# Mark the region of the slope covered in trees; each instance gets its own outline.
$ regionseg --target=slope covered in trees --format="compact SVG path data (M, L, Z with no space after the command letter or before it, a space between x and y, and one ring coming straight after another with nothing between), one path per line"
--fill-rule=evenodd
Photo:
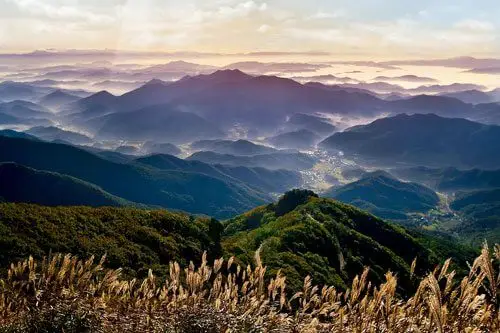
M51 172L37 170L14 163L5 162L7 163L0 163L0 201L32 203L49 206L56 206L60 205L65 206L116 206L133 205L133 203L108 193L96 186L73 177Z
M188 211L194 213L201 213L221 218L243 212L271 199L263 193L237 183L212 177L201 173L194 173L175 170L162 170L136 165L119 163L104 159L92 153L69 145L43 142L16 138L0 137L0 162L13 162L39 170L51 171L71 176L93 184L116 196L138 203Z
M439 202L439 197L434 191L420 184L404 182L400 181L386 172L380 171L365 174L360 180L337 188L333 188L325 193L324 196L331 197L346 203L352 204L360 208L368 211L382 218L393 219L406 219L406 214L420 212L424 213L436 207Z
M168 269L168 261L175 260L187 264L191 260L199 260L203 251L208 251L212 256L220 255L220 234L222 227L217 221L207 218L198 218L180 213L174 213L162 210L144 210L133 208L117 208L105 207L101 208L79 207L49 207L27 204L0 203L0 245L2 249L0 256L0 265L5 268L9 263L32 255L39 258L52 252L70 252L83 257L94 255L99 257L106 254L109 266L113 268L123 268L127 274L144 276L149 268L164 275Z
M280 268L287 276L287 282L292 289L300 287L304 275L310 274L315 281L345 288L351 279L365 266L371 266L370 279L374 281L383 281L383 275L387 269L398 273L398 277L402 288L408 290L412 288L410 276L410 264L416 256L422 270L429 269L438 257L431 249L422 245L421 241L407 233L403 228L387 223L376 217L351 206L331 199L318 198L312 191L295 190L287 193L276 203L260 207L225 222L225 228L223 246L227 253L233 254L243 262L249 262L257 250L262 259L271 270L271 274ZM421 235L422 239L428 237Z

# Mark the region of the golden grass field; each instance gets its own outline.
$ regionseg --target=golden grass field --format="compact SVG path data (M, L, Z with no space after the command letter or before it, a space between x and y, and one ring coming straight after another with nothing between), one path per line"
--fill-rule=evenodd
M479 256L470 266L469 275L457 280L448 260L427 275L420 278L419 286L411 297L404 299L397 295L397 272L387 272L385 282L378 286L372 285L367 279L369 267L353 280L350 290L342 292L328 286L315 286L309 277L305 277L303 290L292 295L286 292L286 277L279 273L269 281L265 279L266 268L256 252L255 265L244 268L234 263L233 258L216 260L210 265L204 254L199 268L192 264L184 268L172 261L167 280L159 282L150 270L148 277L142 281L122 279L120 270L104 269L105 257L95 264L94 259L81 260L71 255L53 255L39 262L32 258L11 265L5 278L0 281L0 332L500 332L500 246L496 245L491 249L485 244ZM412 265L412 273L418 264L415 260Z

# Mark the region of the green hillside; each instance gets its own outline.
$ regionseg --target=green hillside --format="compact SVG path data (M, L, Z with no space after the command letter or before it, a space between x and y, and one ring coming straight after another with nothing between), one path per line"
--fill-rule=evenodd
M206 218L197 218L179 213L174 213L162 210L143 210L132 208L117 208L105 207L101 208L79 207L46 207L28 204L0 203L0 266L5 267L11 262L33 255L38 258L51 252L73 253L83 258L93 255L99 257L106 254L108 265L113 268L123 267L127 274L144 276L150 267L160 274L165 274L168 269L168 261L175 260L188 264L190 260L198 261L205 250L212 256L220 255L219 237L222 227L217 221Z
M467 192L463 192L457 193L455 200L450 204L451 208L459 212L463 218L463 222L452 230L471 242L476 245L480 245L484 240L488 240L491 244L500 241L500 189L494 189L492 190L486 190Z
M302 180L299 172L281 169L277 170L271 170L259 167L233 166L227 166L218 164L214 165L194 160L183 160L171 155L157 154L136 159L135 162L157 168L163 170L173 170L203 174L231 182L241 182L242 186L248 186L258 191L264 192L284 192L292 188L299 186Z
M119 163L104 159L92 153L69 145L36 141L24 139L0 137L0 162L13 162L39 170L51 171L71 176L93 184L114 195L134 202L197 213L205 214L220 218L230 217L264 203L271 198L267 195L238 183L213 177L200 173L185 172L181 170L163 170L135 165Z
M402 182L385 172L378 172L369 173L365 175L359 180L341 187L332 189L323 194L324 196L334 198L343 202L351 204L368 211L382 218L391 219L405 219L407 213L426 212L436 207L439 202L439 198L435 192L425 186L415 183Z
M277 203L260 207L225 222L225 226L223 246L226 253L234 254L243 262L251 262L256 250L260 251L263 262L271 269L270 274L281 268L287 276L287 283L294 289L299 288L305 275L310 274L315 282L322 284L326 283L345 288L349 281L366 266L371 267L371 281L381 282L387 269L398 273L398 278L403 289L410 289L412 285L410 279L410 265L414 257L418 258L419 266L422 271L429 269L438 257L433 251L421 245L421 241L413 237L402 228L385 222L372 215L350 206L331 199L318 198L313 192L307 191L295 190L285 194ZM428 236L420 235L424 239Z
M49 206L74 206L78 205L89 206L116 206L133 205L133 203L110 194L96 186L73 177L51 172L37 170L14 163L0 163L0 196L4 201L15 202L34 203Z

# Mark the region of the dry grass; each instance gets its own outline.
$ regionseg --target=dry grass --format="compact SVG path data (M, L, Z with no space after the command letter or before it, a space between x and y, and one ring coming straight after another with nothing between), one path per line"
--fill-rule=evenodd
M375 287L367 280L368 268L353 280L351 289L344 293L327 286L314 286L310 278L305 277L303 290L290 297L286 294L286 278L279 273L269 281L264 280L266 269L256 254L256 267L244 269L234 264L232 258L227 261L220 259L209 265L205 255L199 268L192 264L183 269L176 263L171 263L168 279L161 284L151 272L144 281L120 279L120 270L107 270L103 268L104 258L98 263L94 263L94 258L84 261L70 255L55 255L38 263L31 258L11 266L5 279L0 281L0 331L5 332L499 332L500 245L490 249L485 244L480 255L471 266L469 275L457 282L449 260L422 279L415 294L405 301L396 295L397 277L391 272L386 273L386 282Z

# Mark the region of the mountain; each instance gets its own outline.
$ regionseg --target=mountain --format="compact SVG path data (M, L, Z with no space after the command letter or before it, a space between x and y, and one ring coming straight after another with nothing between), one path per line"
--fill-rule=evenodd
M236 141L228 140L204 140L193 142L190 147L195 150L205 151L209 151L221 154L227 154L239 156L248 156L264 154L273 153L277 152L277 150L271 147L256 144L250 141L241 139Z
M500 126L486 125L463 119L451 118L445 118L432 114L420 114L410 115L402 114L394 117L379 119L367 125L353 127L340 133L336 133L320 143L323 148L343 150L348 156L354 156L378 164L383 164L393 166L397 163L403 163L430 166L474 167L492 169L500 167L500 156L496 151L500 141Z
M43 97L39 100L39 104L44 106L48 108L57 110L65 105L75 102L80 99L78 96L72 95L61 90L57 90Z
M6 114L0 112L0 125L19 126L49 126L53 124L54 123L50 120L46 119L36 119L32 118L30 119L20 118Z
M164 141L174 143L184 143L202 139L207 139L223 137L224 134L216 125L193 113L180 111L176 108L166 105L157 105L130 112L119 112L113 113L95 120L95 124L102 123L97 133L98 138L111 139L149 141Z
M78 205L93 206L118 206L131 205L132 203L112 195L89 183L80 180L76 178L51 172L37 170L14 163L0 163L0 195L1 201L14 202L34 203L49 206L74 206Z
M497 88L493 90L488 93L493 97L495 101L500 102L500 88Z
M152 81L142 86L119 97L119 102L122 110L129 111L135 110L148 106L169 103L177 99L185 97L192 97L192 95L200 92L213 86L224 83L229 84L234 84L251 78L252 77L238 70L221 70L213 73L194 76L186 76L179 80L171 83L167 83L162 81Z
M304 85L292 80L273 76L259 76L255 77L248 77L236 81L213 84L191 95L187 95L172 102L194 109L207 118L223 126L232 126L236 123L252 126L260 133L271 132L285 120L288 115L295 113L311 113L319 111L345 113L349 112L357 114L366 112L375 113L378 107L385 103L375 97L358 93L350 93L343 91L332 91Z
M386 172L380 171L366 174L359 180L343 186L339 188L333 188L322 195L333 198L338 200L355 206L368 211L382 218L389 219L406 219L406 214L420 212L424 213L436 207L439 203L439 197L435 192L426 187L416 183L409 183L400 181Z
M476 245L480 245L485 239L492 243L497 242L500 238L500 187L496 189L457 193L455 198L450 205L451 208L459 212L463 218L463 222L452 229L451 232L455 232L465 238L469 240Z
M273 192L281 193L286 191L301 184L302 178L298 172L287 170L270 170L263 168L256 167L238 166L213 165L194 160L184 160L168 155L153 155L134 160L138 163L154 167L163 170L174 170L204 174L227 181L234 182L241 182L241 186L248 186L264 193Z
M45 126L36 126L24 132L44 140L49 141L54 141L59 140L68 142L74 144L89 144L93 142L91 138L85 135L79 133L61 129L57 127L53 126L43 127Z
M500 204L500 187L495 189L464 192L459 192L456 196L451 205L452 209L461 210L470 205L475 205L480 204L491 203Z
M336 131L336 127L329 122L327 118L320 117L306 114L297 113L292 115L285 124L285 130L290 131L307 130L316 133L317 135L324 136L330 135Z
M272 145L280 148L301 149L307 149L313 147L321 139L318 135L308 130L302 129L297 131L291 132L282 133L272 137L265 139Z
M37 99L39 95L50 92L52 90L45 88L37 87L24 83L9 81L0 82L0 100L6 101L23 100L29 100L31 101Z
M176 146L170 143L160 142L161 143L150 141L148 141L143 144L142 149L148 154L161 154L174 155L178 155L182 153L182 150Z
M306 129L324 136L332 133L331 124L321 119L304 118L304 116L292 116L296 114L313 115L319 112L363 116L374 116L388 112L393 114L404 113L426 113L431 112L445 116L474 117L474 105L464 103L456 99L443 96L428 96L424 95L391 101L381 99L373 93L366 90L348 86L329 86L318 83L301 84L291 79L265 75L255 76L249 75L237 70L219 70L212 73L193 76L186 76L179 80L171 82L151 80L140 87L120 96L114 96L106 92L101 92L80 100L65 107L64 114L72 114L65 120L70 124L80 124L93 118L112 113L130 112L159 105L169 105L174 109L194 113L215 124L223 130L234 129L235 124L246 129L252 129L252 137L270 136L284 124L292 131ZM98 123L89 127L98 127Z
M293 290L299 290L303 284L303 275L310 275L318 284L330 284L342 289L347 288L347 281L368 266L370 267L370 281L384 281L384 274L387 269L398 273L398 282L411 290L410 273L410 264L416 256L419 263L418 268L425 271L433 260L434 255L403 229L387 223L372 215L353 207L331 199L318 198L312 191L294 190L285 194L278 202L260 207L225 222L223 245L224 251L230 255L234 254L241 262L250 262L257 250L268 268L270 277L274 275L279 268L287 277L287 286Z
M29 139L37 141L39 140L38 138L32 135L21 132L16 131L14 130L6 129L4 130L0 130L0 136L4 137L17 138Z
M367 89L357 88L349 86L336 84L325 84L318 82L308 82L304 84L305 86L317 88L325 90L341 92L342 91L352 93L356 93L361 94L357 96L369 95L375 97L379 95L378 94Z
M69 122L76 120L82 121L90 119L94 117L98 117L115 111L117 106L117 97L104 90L83 98L82 98L72 103L65 105L61 110L61 114L67 115Z
M500 170L485 170L477 169L461 170L452 167L444 168L415 167L413 168L403 168L391 169L390 172L398 177L423 184L432 188L442 191L475 190L484 189L500 188Z
M455 98L443 96L427 95L419 95L413 97L391 101L389 106L393 114L406 113L420 113L427 114L432 113L440 116L451 117L471 117L473 116L472 112L473 106Z
M411 82L421 82L425 83L434 82L438 82L438 80L429 77L425 77L414 75L402 75L400 76L395 76L391 77L385 76L378 76L373 79L375 81L392 81Z
M203 152L197 152L188 157L187 160L195 160L204 162L210 164L218 164L234 166L260 167L274 170L278 169L297 170L302 170L312 168L315 163L315 159L308 155L300 153L287 153L281 152L266 154L262 154L251 156L238 156L227 154L220 154L212 152Z
M474 106L474 119L479 122L487 124L500 125L500 103L486 103L482 104L478 104Z
M0 203L0 243L2 250L0 261L3 265L30 256L40 258L52 252L70 252L83 258L94 255L98 258L106 253L106 263L115 269L123 268L125 274L142 277L147 276L148 270L154 268L159 273L167 275L169 260L178 260L187 264L191 260L198 262L204 250L217 257L220 253L220 237L221 227L219 223L212 219L189 216L184 214L157 210L142 210L134 208L49 207L26 204Z
M53 114L49 110L44 107L31 102L19 100L15 100L7 103L0 104L0 113L6 114L14 117L26 119L40 118L45 119L49 119L53 118Z
M115 147L115 152L122 153L120 154L137 155L139 152L139 148L135 146L129 145L123 145L116 148Z
M200 115L224 128L231 128L237 123L247 127L251 127L260 133L270 133L286 119L287 115L295 113L311 113L319 111L326 112L330 111L343 113L378 112L386 102L367 94L359 93L350 93L343 90L335 91L304 85L290 79L281 78L274 76L252 76L237 70L220 70L211 74L185 77L180 80L170 83L155 82L141 87L117 98L120 111L132 111L148 106L168 103L189 110L194 110Z
M0 113L0 125L8 125L21 124L24 122L26 122L26 120L20 119L6 114Z
M478 90L466 90L464 91L440 94L440 96L444 96L448 97L455 98L465 103L476 104L495 102L495 100L492 96L485 92Z
M228 217L252 208L269 200L269 196L235 182L224 181L204 174L179 171L166 171L135 165L114 162L73 146L15 138L0 137L0 162L15 162L35 169L55 172L71 176L98 186L108 193L134 202L211 215L220 218Z
M136 89L143 85L146 82L140 81L133 81L109 80L106 80L92 84L92 87L116 93L124 92L125 93L131 90Z

